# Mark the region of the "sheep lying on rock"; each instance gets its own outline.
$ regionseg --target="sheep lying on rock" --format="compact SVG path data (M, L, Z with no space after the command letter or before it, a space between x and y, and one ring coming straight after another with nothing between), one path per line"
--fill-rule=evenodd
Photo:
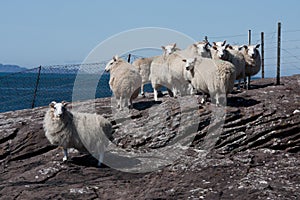
M176 43L173 44L164 46L162 46L163 51L163 55L137 59L131 64L136 67L138 70L142 78L141 91L141 95L144 96L144 85L148 83L150 83L150 69L152 61L157 58L162 57L164 58L169 55L173 53L178 50L180 50L176 47Z
M88 152L93 155L99 157L98 164L99 167L103 161L105 148L108 143L108 137L112 132L112 126L110 122L106 119L100 115L94 114L83 113L73 112L68 111L66 107L67 103L65 102L57 103L53 101L49 106L49 110L47 111L43 122L43 126L45 133L45 135L52 145L57 145L63 147L64 156L62 161L66 161L68 158L68 148L74 148L81 152Z
M211 98L215 98L217 107L218 105L219 107L221 98L226 98L227 94L231 92L234 86L235 76L236 78L236 73L235 68L232 63L218 59L202 58L195 58L191 59L182 59L186 63L185 66L186 73L185 76L186 80L190 81L192 86L198 91L200 91L204 94L210 94ZM204 97L201 102L204 103Z
M128 103L130 108L133 106L132 101L134 99L138 96L140 87L142 83L142 78L138 71L134 66L122 59L117 56L114 56L112 60L108 62L108 63L105 68L105 71L110 72L110 77L109 84L112 91L117 101L118 107L121 109L128 106Z

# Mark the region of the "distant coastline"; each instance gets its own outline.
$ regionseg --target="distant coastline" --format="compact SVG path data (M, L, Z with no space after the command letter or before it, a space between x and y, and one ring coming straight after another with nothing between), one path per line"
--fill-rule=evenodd
M9 73L22 72L20 71L28 70L27 68L18 66L18 65L2 64L0 64L0 72Z

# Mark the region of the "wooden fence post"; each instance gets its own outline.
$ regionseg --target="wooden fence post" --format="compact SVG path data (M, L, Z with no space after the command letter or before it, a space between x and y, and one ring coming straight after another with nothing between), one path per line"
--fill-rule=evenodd
M31 108L34 108L35 106L36 96L39 84L41 70L41 66L39 66L38 68L38 72L35 88L33 98Z
M278 33L277 48L277 74L276 81L276 85L280 85L280 58L281 42L281 24L282 23L278 22Z
M251 45L251 30L248 30L248 45Z
M128 57L127 61L128 61L129 64L131 59L131 54L129 54Z
M263 80L265 75L264 64L264 32L261 32L261 60L262 64L261 62L262 72L262 78Z

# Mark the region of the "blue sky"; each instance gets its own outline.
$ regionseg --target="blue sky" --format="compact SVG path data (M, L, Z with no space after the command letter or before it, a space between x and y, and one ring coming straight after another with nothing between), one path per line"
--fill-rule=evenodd
M205 35L209 36L210 41L227 39L230 43L247 43L247 30L252 29L254 43L260 42L260 32L265 31L266 46L273 50L276 44L276 38L277 22L281 21L283 33L283 40L292 43L284 47L293 55L286 53L295 59L295 67L299 61L300 53L288 49L293 44L296 50L300 47L300 32L299 13L300 3L296 0L282 1L263 1L259 0L245 1L235 0L229 1L207 1L191 0L187 1L161 0L142 1L138 0L114 0L100 1L92 0L88 1L54 0L49 1L29 0L24 1L18 0L0 1L0 22L1 26L0 33L0 63L7 64L15 64L30 68L42 65L73 63L81 63L92 49L104 40L113 35L130 29L144 27L160 27L173 29L186 34L197 40L202 40ZM271 58L276 54L272 51L267 56Z

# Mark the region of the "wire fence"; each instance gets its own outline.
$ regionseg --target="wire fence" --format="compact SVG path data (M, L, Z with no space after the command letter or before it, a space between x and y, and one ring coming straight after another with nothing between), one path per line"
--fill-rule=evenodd
M42 66L17 73L7 74L0 74L0 112L24 109L48 105L52 101L72 101L72 94L76 77L81 68L100 78L96 89L95 98L111 97L112 93L109 87L109 74L103 71L107 61L96 63L80 64L58 65L54 65ZM300 29L282 31L281 60L281 76L287 76L300 73ZM264 32L264 47L265 77L276 77L277 53L277 31L273 32ZM243 34L238 34L223 36L208 36L209 41L218 41L227 40L227 43L235 45L248 44L248 33ZM261 33L252 33L251 43L256 44L261 43ZM130 61L143 57L148 57L131 54ZM153 90L149 84L145 89L150 92ZM121 57L127 60L130 54L126 54ZM88 87L84 87L81 92L88 90ZM260 78L262 74L257 74L255 78ZM77 83L84 85L87 83Z

